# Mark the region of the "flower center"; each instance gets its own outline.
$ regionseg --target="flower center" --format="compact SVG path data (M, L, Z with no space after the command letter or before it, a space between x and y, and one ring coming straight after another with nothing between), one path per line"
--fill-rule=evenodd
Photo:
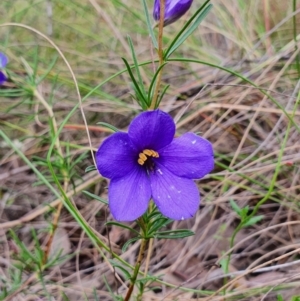
M140 153L139 152L139 157L138 162L140 165L144 165L147 160L149 157L158 158L159 156L158 152L157 152L153 150L146 149L144 150Z

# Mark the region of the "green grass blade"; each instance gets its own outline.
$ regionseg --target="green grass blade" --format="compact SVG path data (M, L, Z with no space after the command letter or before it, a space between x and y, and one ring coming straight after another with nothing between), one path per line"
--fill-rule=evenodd
M143 7L145 16L146 17L146 21L149 33L153 44L154 48L158 49L158 45L151 23L147 6L146 1L147 0L142 0Z
M139 86L141 90L142 94L146 96L146 93L144 85L139 68L138 60L137 59L133 44L132 40L129 35L128 37L128 41L131 51L134 63L135 69L137 74Z
M125 58L122 58L127 68L127 70L132 81L135 89L134 89L137 94L136 96L138 97L138 101L142 103L140 104L146 104L147 106L147 99L146 95L144 95L137 82L132 72L132 69L129 64Z

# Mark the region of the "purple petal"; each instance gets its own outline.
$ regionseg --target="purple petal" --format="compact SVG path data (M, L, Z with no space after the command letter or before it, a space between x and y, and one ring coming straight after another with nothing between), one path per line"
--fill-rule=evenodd
M109 206L112 214L115 219L119 221L132 221L136 219L142 215L147 209L149 201L151 197L151 190L150 185L149 178L144 169L139 166L130 173L124 177L116 179L112 179L109 186L108 196L109 200Z
M180 137L173 139L172 143L167 146L159 152L160 157L156 160L170 171L176 175L180 177L184 177L192 179L197 179L201 178L210 172L214 167L214 158L213 149L211 143L207 140L203 138L192 133L186 133Z
M105 139L104 141L96 153L96 161L98 170L102 176L106 177L111 179L124 176L129 173L138 165L137 161L138 155L136 151L134 150L128 135L127 133L118 132Z
M7 79L3 72L0 71L0 85L4 83Z
M150 111L144 112L138 115L131 123L129 127L128 134L132 142L136 147L140 151L146 149L158 150L162 148L171 143L174 137L175 131L175 123L170 115L160 110L156 110L154 111Z
M8 60L6 56L4 54L0 52L0 68L4 68L8 62Z
M192 180L184 178L178 177L165 168L161 165L157 164L157 168L154 172L150 172L150 179L152 192L152 196L155 203L162 214L169 218L176 220L182 220L187 218L191 218L196 212L199 206L200 200L200 196L196 184Z
M193 0L166 0L165 3L165 11L164 22L164 26L168 25L176 21L177 20L187 12L191 6ZM156 21L159 21L160 17L160 0L155 0L153 12L153 16Z

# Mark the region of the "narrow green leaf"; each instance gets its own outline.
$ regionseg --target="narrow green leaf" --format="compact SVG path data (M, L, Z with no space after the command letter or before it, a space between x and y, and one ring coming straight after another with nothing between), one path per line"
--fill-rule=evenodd
M180 230L163 231L161 232L156 233L155 237L159 238L160 239L164 238L165 239L173 239L182 238L195 235L194 234L194 232L189 230L180 229Z
M146 96L145 88L144 85L139 68L139 66L136 55L133 44L132 40L129 35L128 37L128 41L131 51L135 68L137 75L139 83L139 86L143 94L144 95Z
M98 169L93 165L90 165L92 166L88 166L85 170L85 174L86 173L93 171Z
M240 216L241 216L241 209L233 199L230 199L230 204L233 210Z
M48 260L44 267L44 269L46 269L53 266L54 265L58 264L60 260L62 263L62 259L61 261L60 257L62 253L63 249L60 249L55 255L53 258L52 256L50 260L48 257ZM66 260L68 258L70 259L74 256L72 255L68 255L70 256L65 256Z
M151 234L156 234L154 233L160 229L160 228L164 227L170 223L174 221L167 218L159 218L159 219L155 221L153 225L152 224L148 233Z
M121 131L112 125L105 122L98 122L97 125L101 125L102 126L112 130L113 132L117 132Z
M82 191L84 194L92 198L105 204L106 205L108 205L108 201L107 201L100 197L94 194L84 190L85 191Z
M166 85L163 90L159 96L159 97L155 106L156 109L158 107L166 92L170 86L171 85Z
M105 285L107 289L110 294L111 297L113 301L122 301L122 299L119 299L118 296L115 295L107 280L107 279L104 275L103 278ZM96 299L95 297L95 301L100 301L100 299L98 298ZM95 293L94 295L96 294L97 296L97 293L95 289Z
M254 225L261 221L264 217L264 215L258 215L260 216L255 216L250 218L244 225L243 223L243 228L246 227Z
M9 230L9 231L14 241L17 245L22 251L21 255L25 260L25 256L27 256L27 259L31 259L32 261L33 262L37 264L38 262L34 255L28 250L24 243L20 241L20 240L12 229Z
M139 240L140 239L142 238L139 237L135 237L131 239L130 239L123 245L122 249L122 253L124 253L127 249L129 245Z
M206 16L212 7L212 5L211 4L207 5L210 1L211 0L207 0L195 13L188 21L184 26L182 29L174 39L165 52L165 59L169 58L169 57L195 30Z
M49 74L56 63L58 58L58 56L55 56L52 60L52 62L50 62L49 66L44 74L36 80L36 85L38 86ZM58 78L54 78L56 82L57 79Z
M145 95L145 100L144 100L139 91L133 83L130 83L130 85L134 92L134 94L130 93L130 94L134 100L136 100L138 104L142 107L143 110L147 110L148 106L147 101L147 95Z
M245 206L245 207L241 209L241 211L240 215L242 220L245 220L247 218L249 210L249 206Z
M136 282L137 283L142 282L140 283L146 284L148 282L153 282L158 280L159 282L159 276L147 276L149 277L145 277L137 279ZM151 286L151 290L152 290L155 288Z
M36 255L35 257L37 261L37 262L40 266L42 265L42 261L44 256L44 252L41 247L38 239L34 228L31 229L31 235L32 233L33 240L35 243L35 247L34 251Z
M144 217L142 218L145 218L147 222L148 223L151 219L155 218L155 220L158 215L160 218L164 218L160 212L159 212L155 206L154 205L154 209L150 212L148 212L142 216Z
M110 221L111 222L107 222L106 225L111 226L113 225L116 226L126 229L138 235L139 237L140 235L140 233L134 229L128 226L118 222Z
M211 9L212 7L211 3L210 5L205 8L203 12L199 15L195 21L191 26L183 35L174 45L170 50L168 54L168 56L170 56L188 37L197 29L199 25L207 15Z
M131 279L131 275L124 267L119 265L115 263L112 263L112 265L116 268L117 268L123 272L125 276L125 278L128 279L126 280Z
M155 49L158 49L158 45L153 29L150 19L148 10L146 2L146 0L142 0L144 10L145 18L146 16L146 21L149 33L152 40L153 45Z
M135 88L136 94L137 92L137 97L142 101L147 104L147 100L145 95L142 92L132 72L132 69L129 64L125 58L122 58L125 64L130 77L132 81Z

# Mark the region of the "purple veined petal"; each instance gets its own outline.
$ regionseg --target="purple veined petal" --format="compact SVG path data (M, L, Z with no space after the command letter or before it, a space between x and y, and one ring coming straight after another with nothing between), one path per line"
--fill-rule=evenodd
M129 173L138 165L137 160L138 156L137 152L133 147L127 133L117 132L106 138L99 148L96 153L96 161L98 170L102 176L112 179L122 177Z
M163 166L158 163L154 172L150 172L150 180L153 200L162 214L167 217L176 220L182 220L187 218L191 218L195 214L198 209L200 201L200 195L197 187L193 180L179 177L176 176Z
M129 127L128 134L132 142L139 151L146 149L158 150L169 144L173 140L175 133L175 123L170 115L160 110L153 111L144 112L140 114L135 118L134 118Z
M168 25L176 21L188 11L192 4L193 0L166 0L165 5L165 7L164 26ZM156 21L159 21L160 17L160 0L155 0L153 12L153 16Z
M0 85L4 83L7 79L3 72L0 71Z
M0 68L4 68L8 62L8 60L6 56L4 54L0 52Z
M130 173L124 177L111 180L108 191L109 206L112 214L115 219L119 221L131 221L135 220L141 216L147 209L149 201L151 197L151 190L149 178L145 170L141 167L137 167Z
M178 138L174 138L171 144L170 144L163 149L159 151L160 157L156 160L170 171L176 175L180 177L185 177L191 179L197 179L201 178L210 172L214 167L214 157L212 145L209 141L193 133L187 133Z

